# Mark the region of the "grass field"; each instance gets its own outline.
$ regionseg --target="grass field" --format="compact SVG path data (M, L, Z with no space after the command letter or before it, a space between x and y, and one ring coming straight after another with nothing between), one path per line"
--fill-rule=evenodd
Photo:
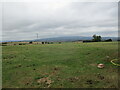
M72 43L53 44L37 45L25 45L7 46L3 46L2 49L2 53L3 79L3 88L113 88L118 87L118 80L117 73L118 67L115 66L110 63L110 60L113 59L118 58L118 46L117 42L111 42L81 43L74 43L70 42ZM105 68L101 69L98 69L96 65L100 63L101 63L105 64ZM110 59L107 59L106 56L110 56Z

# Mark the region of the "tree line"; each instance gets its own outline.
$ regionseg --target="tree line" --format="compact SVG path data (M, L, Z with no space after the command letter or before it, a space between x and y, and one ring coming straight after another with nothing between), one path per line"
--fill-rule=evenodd
M95 33L93 36L93 39L91 40L85 40L82 42L101 42L102 41L102 37L98 35L98 37ZM108 39L103 41L108 42L112 41L112 39Z

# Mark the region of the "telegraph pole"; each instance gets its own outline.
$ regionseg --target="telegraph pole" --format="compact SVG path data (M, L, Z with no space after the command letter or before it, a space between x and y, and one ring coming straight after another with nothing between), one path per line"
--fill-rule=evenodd
M38 32L37 34L37 41L38 39ZM38 45L38 40L37 43Z

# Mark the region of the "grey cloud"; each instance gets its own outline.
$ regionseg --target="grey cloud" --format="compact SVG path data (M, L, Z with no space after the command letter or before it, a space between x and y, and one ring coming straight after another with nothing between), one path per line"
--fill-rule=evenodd
M106 2L95 3L91 3L73 2L66 3L62 2L64 3L4 3L3 6L3 40L11 40L18 39L16 40L31 39L35 39L36 37L36 33L39 33L39 38L45 38L61 36L77 35L78 36L91 36L91 34L95 34L94 33L103 35L104 36L118 36L116 35L117 31L117 14L118 16L117 7L118 9L117 3L113 2L109 3L111 2L104 3ZM108 32L107 34L105 33Z

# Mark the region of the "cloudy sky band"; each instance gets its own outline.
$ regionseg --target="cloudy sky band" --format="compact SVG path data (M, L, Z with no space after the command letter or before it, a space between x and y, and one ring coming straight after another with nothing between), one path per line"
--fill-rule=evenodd
M21 40L35 39L36 37L36 33L39 33L39 38L59 37L64 36L90 36L94 34L98 34L104 36L117 36L118 28L118 3L116 2L103 2L99 3L93 2L60 2L62 3L54 2L49 3L43 2L38 2L40 3L33 2L35 3L22 2L16 3L18 2L10 2L6 3L3 3L3 40L15 40L13 39Z

